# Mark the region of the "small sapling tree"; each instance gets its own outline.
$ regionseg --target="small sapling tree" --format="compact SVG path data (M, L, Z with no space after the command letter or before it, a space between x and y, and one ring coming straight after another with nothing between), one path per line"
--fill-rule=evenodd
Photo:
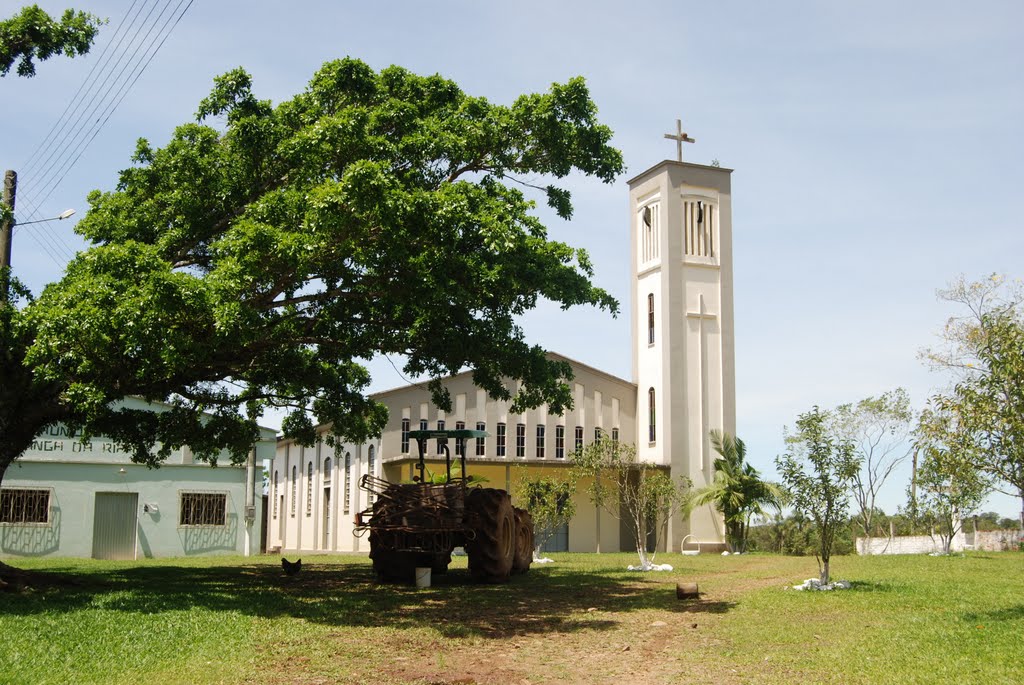
M910 502L909 511L913 517L930 528L939 538L943 554L950 554L952 541L962 528L963 519L977 511L991 487L991 482L976 466L976 454L978 447L974 437L955 410L944 405L941 397L931 399L930 406L921 414L916 431L916 446L918 450L919 462L908 493Z
M633 538L642 570L651 570L659 542L666 533L669 520L679 511L689 512L692 500L689 480L682 477L673 480L666 468L638 460L636 447L608 439L599 439L579 450L574 457L576 478L581 482L587 482L587 490L592 502L598 507L626 523Z
M876 501L881 489L896 468L907 460L914 449L910 437L913 415L908 394L904 389L898 388L876 397L869 397L854 404L839 405L831 414L831 431L853 443L861 465L852 482L852 493L858 509L855 519L866 540L865 553L870 554L872 533L876 524Z
M524 503L533 518L535 533L534 559L539 558L541 549L560 527L568 524L575 514L575 503L573 498L576 488L571 472L564 477L523 474L517 486L516 495L517 501Z
M796 433L786 436L787 448L786 454L776 458L776 463L789 493L790 501L794 509L814 521L819 533L819 542L817 554L821 584L826 585L830 583L830 560L837 530L846 523L851 483L860 467L854 444L848 439L831 435L828 430L830 415L814 407L812 411L799 416L796 423Z

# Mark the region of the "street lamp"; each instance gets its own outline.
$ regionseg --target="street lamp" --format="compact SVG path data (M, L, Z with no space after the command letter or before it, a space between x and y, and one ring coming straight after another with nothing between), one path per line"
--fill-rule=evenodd
M66 219L75 214L77 210L73 209L68 209L55 217L25 222L12 222L12 226L22 226L39 223Z

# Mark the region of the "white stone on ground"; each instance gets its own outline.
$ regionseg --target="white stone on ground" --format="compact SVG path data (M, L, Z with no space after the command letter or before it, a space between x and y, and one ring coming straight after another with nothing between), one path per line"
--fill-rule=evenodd
M627 567L627 570L632 571L672 571L673 567L668 564L651 564L649 567L645 568L641 565L631 565Z
M842 589L850 589L851 583L845 580L836 581L828 584L822 584L819 578L811 578L798 585L792 586L794 590L802 591L807 590L813 590L826 591Z

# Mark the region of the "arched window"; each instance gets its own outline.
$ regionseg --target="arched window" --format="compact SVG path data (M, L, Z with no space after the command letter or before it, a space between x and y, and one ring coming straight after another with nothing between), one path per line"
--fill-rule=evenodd
M655 391L653 387L651 387L648 392L649 412L649 442L654 443L656 438L656 410Z
M307 517L311 516L312 512L313 492L313 463L310 461L307 468L307 490L306 513Z
M325 483L329 483L331 480L331 470L332 465L331 458L327 457L324 461L323 470L323 479Z
M647 300L648 308L647 322L648 332L648 344L652 346L655 342L654 294L648 294Z
M298 477L297 466L293 466L291 476L291 497L290 514L293 518L296 513L297 489Z

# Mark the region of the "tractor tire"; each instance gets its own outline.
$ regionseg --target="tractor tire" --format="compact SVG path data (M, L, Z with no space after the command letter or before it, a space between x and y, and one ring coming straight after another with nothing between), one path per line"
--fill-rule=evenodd
M515 508L516 536L514 558L512 568L512 573L524 573L528 571L533 558L534 536L534 529L532 515L524 509Z
M369 537L370 547L370 556L373 568L379 579L383 582L399 582L408 583L414 581L416 566L422 566L415 553L395 551L390 545L385 544L385 533L380 533L372 530Z
M472 529L471 539L467 541L466 548L470 573L473 579L479 582L499 583L508 581L511 572L516 550L516 520L510 496L503 490L488 488L478 488L468 492L466 498L467 520Z

